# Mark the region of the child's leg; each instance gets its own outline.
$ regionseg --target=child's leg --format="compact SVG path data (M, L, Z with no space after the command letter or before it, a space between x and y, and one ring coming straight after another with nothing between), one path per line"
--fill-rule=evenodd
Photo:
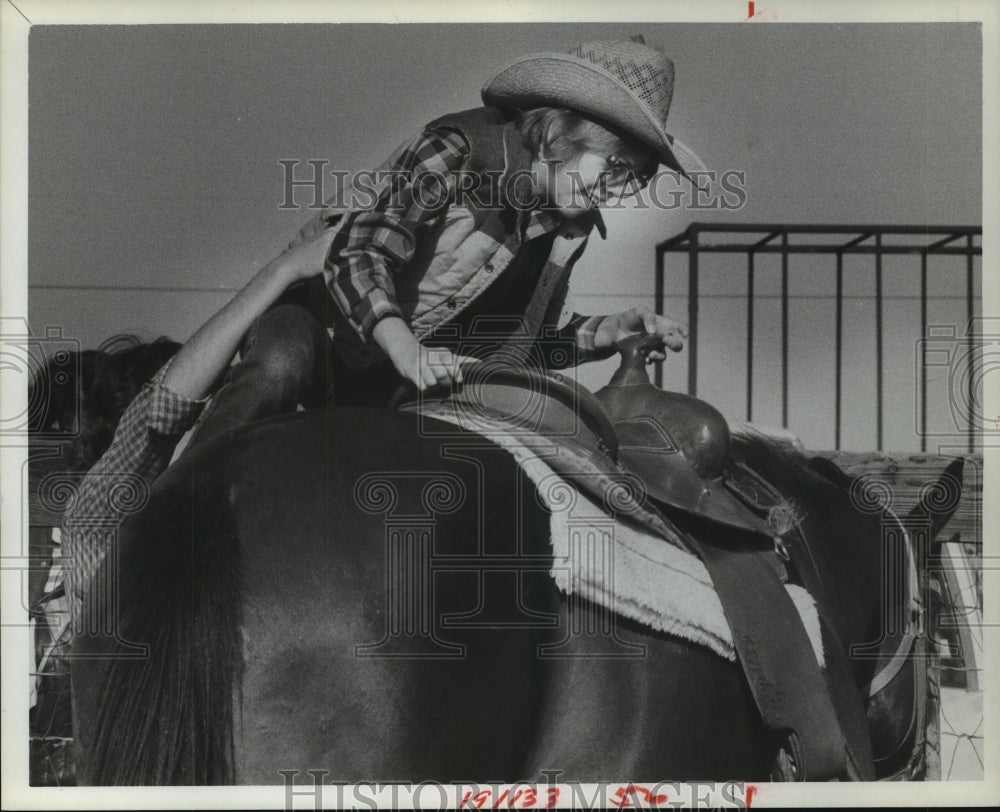
M240 349L241 361L228 371L224 384L219 388L193 434L188 447L201 443L258 419L295 410L300 403L307 408L325 405L329 375L331 345L326 329L306 307L293 304L281 304L267 311L253 323Z

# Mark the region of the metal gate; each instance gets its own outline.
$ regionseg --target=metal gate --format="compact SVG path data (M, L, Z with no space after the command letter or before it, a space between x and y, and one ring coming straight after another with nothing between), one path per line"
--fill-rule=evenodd
M699 319L701 271L705 254L737 254L736 267L728 269L738 280L742 276L746 302L746 421L754 420L754 391L755 287L758 276L757 259L764 255L780 255L781 284L781 426L789 428L789 280L795 270L792 258L801 255L828 256L835 285L836 354L834 363L835 449L841 449L844 366L844 257L857 255L870 256L875 319L876 449L883 449L886 404L885 389L884 263L889 255L912 255L920 266L919 292L911 296L920 302L918 353L917 363L919 380L918 425L922 451L927 450L928 426L928 368L934 348L935 331L928 332L928 266L943 257L964 257L965 320L969 327L965 335L944 335L937 338L963 346L963 368L952 372L964 387L965 425L961 426L969 452L981 448L981 414L976 413L981 394L975 389L982 384L977 345L983 334L978 325L975 258L982 256L981 226L888 226L733 224L694 223L685 231L659 244L656 249L656 311L663 314L668 254L687 254L689 340L687 393L698 394ZM662 386L662 370L657 369L657 384Z

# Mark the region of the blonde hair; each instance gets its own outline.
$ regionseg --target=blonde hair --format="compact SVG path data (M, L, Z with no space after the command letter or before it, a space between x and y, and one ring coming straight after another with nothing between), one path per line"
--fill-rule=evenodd
M637 168L641 174L651 175L655 172L659 162L653 150L635 138L608 124L588 117L570 108L538 107L519 112L518 123L524 145L536 157L540 156L543 148L554 157L566 162L587 151L608 155L631 152L648 154L647 164Z

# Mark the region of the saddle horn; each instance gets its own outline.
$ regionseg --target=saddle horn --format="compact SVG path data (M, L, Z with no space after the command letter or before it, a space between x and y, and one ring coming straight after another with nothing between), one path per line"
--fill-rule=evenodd
M725 417L711 405L693 396L659 389L651 383L645 368L648 353L665 348L662 337L655 335L636 335L619 342L620 366L607 385L595 393L610 416L619 440L619 460L627 469L641 477L650 496L661 503L734 527L769 536L775 535L766 522L730 491L724 477L724 469L730 453L731 433Z

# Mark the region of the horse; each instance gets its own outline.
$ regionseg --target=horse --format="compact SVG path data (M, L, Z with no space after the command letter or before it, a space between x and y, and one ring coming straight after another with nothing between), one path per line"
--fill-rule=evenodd
M772 774L773 734L764 727L741 667L698 645L651 629L556 589L551 576L550 514L506 450L452 425L428 423L415 413L371 408L331 408L271 418L208 442L171 465L124 524L101 578L117 588L88 595L88 613L96 607L113 621L75 637L72 682L79 783L100 785L279 784L288 770L308 782L307 770L323 770L328 781L522 781L557 775L559 781L768 779ZM757 473L793 504L827 603L828 618L867 710L880 778L911 768L922 736L911 715L923 663L904 649L906 629L885 627L886 513L838 469L756 437L734 438L733 458ZM933 487L907 523L933 536L958 502L942 500ZM688 531L707 537L733 532L694 517L676 517ZM867 698L867 688L896 654L896 671L877 697Z

